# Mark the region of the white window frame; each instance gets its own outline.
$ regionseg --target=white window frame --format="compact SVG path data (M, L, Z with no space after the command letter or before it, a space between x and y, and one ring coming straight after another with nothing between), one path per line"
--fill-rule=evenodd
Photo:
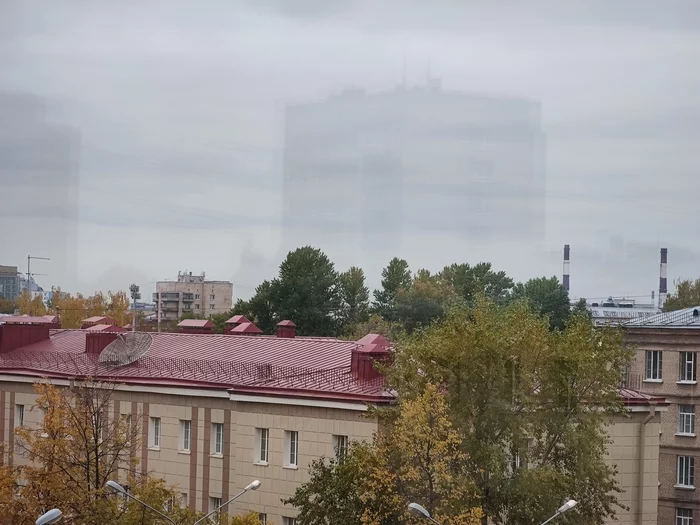
M221 497L210 496L209 501L210 508L208 512L213 512L221 506L223 502ZM211 517L216 523L220 523L221 509L219 511L214 513Z
M283 517L283 525L297 525L297 521L296 518L287 517Z
M199 294L195 294L194 298L195 300L199 300L200 299L200 295Z
M211 454L216 455L223 455L224 445L224 423L212 423L212 430L211 430L213 438L211 442L212 442L212 449Z
M262 525L267 525L267 514L265 513L258 513L258 518L261 524Z
M684 436L695 436L695 424L696 422L695 405L678 404L679 416L679 421L677 435Z
M298 468L299 454L299 436L298 431L285 431L285 462L284 467L289 468Z
M676 508L676 525L693 525L693 508Z
M679 455L677 458L677 470L676 487L683 488L694 489L694 462L695 458L692 456L683 456Z
M214 301L215 300L215 296L214 294L210 294L210 301Z
M162 423L160 417L149 417L149 448L159 450L161 442Z
M334 451L336 459L344 458L347 455L349 447L349 439L347 435L333 435L333 441Z
M645 354L645 381L650 382L662 382L663 378L663 352L660 350L647 350Z
M256 428L255 437L256 442L255 447L255 453L254 462L259 465L269 465L269 446L270 444L269 439L270 433L269 428Z
M210 311L211 310L215 310L215 304L211 303L209 306Z
M678 383L693 384L697 384L697 352L692 352L683 351L679 353L679 379Z
M191 439L192 435L191 420L180 420L180 452L191 452Z
M24 426L25 405L21 404L16 404L15 407L15 427L19 427Z

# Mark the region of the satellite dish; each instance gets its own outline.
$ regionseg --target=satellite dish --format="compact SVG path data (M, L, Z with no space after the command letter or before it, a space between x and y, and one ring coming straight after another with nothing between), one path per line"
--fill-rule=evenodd
M118 335L116 340L106 346L104 350L100 353L99 362L103 366L115 368L128 365L136 361L144 355L150 348L152 341L152 337L149 333L139 332L126 332Z

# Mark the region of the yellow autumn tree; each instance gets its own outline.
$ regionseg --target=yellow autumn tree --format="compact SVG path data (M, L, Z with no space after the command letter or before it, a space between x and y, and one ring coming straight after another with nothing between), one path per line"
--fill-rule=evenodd
M114 319L118 322L119 326L123 326L133 321L130 312L130 299L128 295L125 291L121 291L115 292L109 291L107 295L107 303L106 314Z
M46 314L46 307L41 296L39 295L32 297L32 295L28 290L24 289L20 295L15 300L16 307L20 310L20 315L38 316L42 316Z

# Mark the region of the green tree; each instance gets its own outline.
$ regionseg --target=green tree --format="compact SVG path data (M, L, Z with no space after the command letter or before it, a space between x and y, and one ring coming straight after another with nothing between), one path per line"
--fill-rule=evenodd
M340 312L340 300L338 276L333 264L321 250L306 246L290 252L280 266L278 278L273 280L270 287L270 302L273 311L279 320L286 319L293 320L297 326L297 331L300 335L323 336L332 336L338 334Z
M273 334L275 330L275 326L278 321L276 308L274 303L273 292L273 282L266 280L256 287L254 296L248 301L249 309L247 314L244 309L240 310L236 309L235 313L244 315L258 326L265 334Z
M436 275L432 275L428 270L421 269L415 275L410 286L399 289L394 299L396 320L403 330L409 333L421 326L427 326L443 317L446 309L456 298L452 288Z
M574 305L571 309L571 316L582 316L592 322L592 316L591 312L588 307L587 302L585 298L580 298Z
M663 306L663 311L668 312L696 306L700 305L700 279L693 280L689 279L680 279L673 282L676 292L668 296Z
M394 301L399 290L409 288L412 282L412 277L407 261L394 257L382 271L381 290L374 290L374 295L373 310L387 320L392 321L396 320L395 304Z
M416 398L401 400L398 407L377 414L388 431L375 436L371 443L362 442L352 444L348 455L341 459L328 462L322 459L312 465L310 480L301 486L287 502L300 509L299 521L307 525L329 525L339 523L350 525L400 525L417 522L406 510L407 503L414 501L420 502L440 521L454 525L476 525L480 514L468 504L477 499L474 485L462 475L466 458L461 449L461 438L450 422L446 396L434 386L428 385Z
M16 307L14 301L0 297L0 314L13 314Z
M339 275L339 291L341 304L342 320L343 326L355 325L365 322L369 319L369 290L365 285L365 275L361 268L354 266Z
M493 272L491 263L481 262L472 267L467 263L447 265L438 275L440 280L450 285L456 294L469 303L473 303L477 296L484 296L498 303L503 303L507 300L509 291L513 288L513 281L503 271Z
M549 278L543 277L530 279L525 283L518 283L512 291L511 298L515 300L522 300L527 302L533 310L549 320L550 328L560 330L564 328L571 314L571 310L569 294L555 276Z
M345 332L342 338L349 340L356 341L368 334L379 334L391 340L398 333L399 325L391 323L387 321L378 314L373 313L366 322L359 323L355 325L349 325L345 327Z
M473 308L460 307L451 310L443 322L416 332L399 343L389 381L402 399L418 397L428 383L440 384L447 397L450 420L462 439L461 448L467 459L463 475L475 482L484 522L540 523L569 496L579 501L579 512L566 516L569 523L601 523L614 516L620 490L614 467L606 464L605 457L608 440L606 426L612 416L624 410L617 394L622 372L631 359L630 351L623 346L620 333L613 329L591 330L590 322L581 316L574 317L562 331L550 331L548 323L520 301L501 308L482 298Z

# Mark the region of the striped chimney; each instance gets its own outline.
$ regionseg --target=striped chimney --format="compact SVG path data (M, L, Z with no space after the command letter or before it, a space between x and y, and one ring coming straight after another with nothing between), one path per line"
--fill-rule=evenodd
M564 247L563 273L563 283L564 289L568 292L570 288L570 247L567 243Z
M660 273L659 286L658 307L663 308L667 295L667 255L668 249L663 247L660 251Z

